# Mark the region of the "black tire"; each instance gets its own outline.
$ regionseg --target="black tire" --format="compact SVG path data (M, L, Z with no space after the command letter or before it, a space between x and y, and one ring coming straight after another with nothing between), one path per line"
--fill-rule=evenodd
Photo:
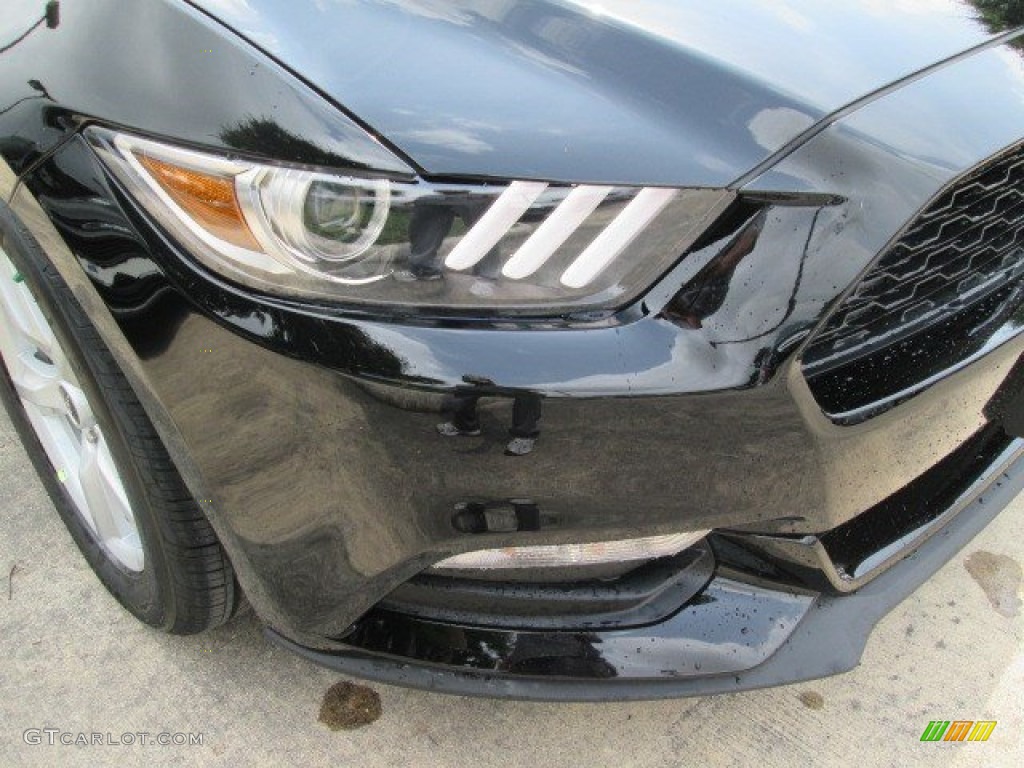
M34 431L5 367L0 363L0 395L36 469L72 537L103 584L122 605L144 623L172 634L195 634L226 622L234 613L241 597L231 564L208 520L191 496L130 385L68 287L25 228L0 203L0 229L4 251L18 269L54 331L83 388L111 450L134 513L144 553L143 571L131 572L106 553L76 509Z

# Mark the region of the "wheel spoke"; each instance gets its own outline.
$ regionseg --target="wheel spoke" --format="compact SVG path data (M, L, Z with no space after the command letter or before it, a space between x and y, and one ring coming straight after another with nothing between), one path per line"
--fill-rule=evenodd
M11 378L20 397L28 403L49 410L60 412L65 411L65 405L59 389L60 382L55 367L45 364L31 356L29 352L23 352L13 363L10 372Z
M78 480L96 534L106 549L125 565L136 571L142 570L144 556L131 508L108 446L99 429L95 428L92 433L95 439L89 439L83 435L81 459L78 470Z
M8 309L4 304L0 304L0 348L0 354L4 359L9 361L17 358L23 350L23 345L22 336L16 333L17 329L14 327L13 322L9 317ZM0 297L0 302L4 301L1 295Z
M97 534L101 540L121 538L125 531L126 524L130 518L130 507L110 454L101 436L94 440L84 440L78 474L79 481L90 510Z
M50 356L56 346L53 333L25 285L9 279L5 276L0 277L0 304L4 309L4 318L9 329L15 339L20 335L23 346L38 349ZM5 265L0 265L0 268L10 268Z

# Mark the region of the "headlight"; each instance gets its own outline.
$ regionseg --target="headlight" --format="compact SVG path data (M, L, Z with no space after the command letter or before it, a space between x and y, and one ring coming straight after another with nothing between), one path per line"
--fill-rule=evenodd
M452 184L351 176L252 162L178 147L122 133L92 127L86 134L105 162L136 200L203 265L235 282L271 294L375 305L400 305L441 309L498 310L537 314L618 307L638 295L670 267L733 199L727 191L551 184L527 180L495 184Z

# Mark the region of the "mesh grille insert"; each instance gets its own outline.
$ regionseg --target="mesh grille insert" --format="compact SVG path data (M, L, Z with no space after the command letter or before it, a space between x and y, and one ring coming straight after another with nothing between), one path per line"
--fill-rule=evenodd
M916 219L901 238L884 253L809 344L804 356L804 369L815 395L828 413L849 413L893 397L976 354L1021 305L1021 276L1024 271L1024 146L1017 146L968 174L944 192Z

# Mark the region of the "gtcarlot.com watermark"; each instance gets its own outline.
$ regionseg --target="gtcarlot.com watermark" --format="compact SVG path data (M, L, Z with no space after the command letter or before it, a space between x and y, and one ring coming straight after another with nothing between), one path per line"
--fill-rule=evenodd
M67 731L59 728L29 728L23 731L22 737L25 744L33 746L118 746L122 747L139 746L203 746L205 734L201 732L149 732L145 731L107 732Z

